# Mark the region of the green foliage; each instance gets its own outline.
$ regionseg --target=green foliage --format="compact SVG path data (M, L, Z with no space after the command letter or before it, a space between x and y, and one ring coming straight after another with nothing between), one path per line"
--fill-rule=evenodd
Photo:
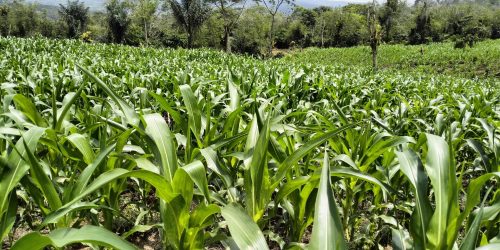
M329 10L320 14L316 23L314 41L318 46L325 47L329 47L333 46L342 47L361 45L369 40L369 36L366 27L366 15L363 15L347 11L335 10Z
M174 17L178 24L183 27L188 36L187 47L192 48L193 47L194 37L201 27L203 23L207 20L209 16L210 10L204 1L200 0L180 0L180 3L176 0L168 0Z
M375 74L354 59L359 55L369 56L368 48L318 50L313 49L278 60L262 60L210 50L172 50L86 43L78 40L0 38L0 114L0 233L5 247L14 249L54 247L61 248L78 244L123 249L142 247L145 239L153 235L159 247L178 249L200 249L214 247L266 249L270 248L353 249L395 247L406 249L494 248L498 244L500 145L499 89L498 79L480 80L417 72L382 70ZM486 41L468 51L454 50L450 43L429 45L427 61L447 55L451 58L478 57L493 63L497 58L497 41ZM409 54L422 47L380 46L380 53L387 53L387 59L380 64L420 62ZM13 238L20 227L28 232L24 237ZM490 48L481 54L478 49Z
M270 29L269 23L269 19L264 9L260 7L250 7L241 16L239 21L241 24L235 32L233 45L234 44L235 51L243 53L248 53L258 55L262 55L266 53L266 39Z
M459 77L472 78L498 78L500 75L500 53L498 40L488 40L477 43L474 48L458 52L455 51L453 42L424 45L381 45L378 50L378 60L379 68L394 72L397 71L409 72L415 74L442 74ZM370 48L367 46L360 46L353 48L332 48L328 50L312 48L302 51L304 52L291 54L287 59L297 62L307 61L313 64L330 65L343 65L352 68L362 67L366 68L371 66L370 55Z
M85 32L89 31L92 35L90 41L106 43L120 43L135 46L174 47L206 47L259 56L270 56L273 48L283 50L310 47L347 47L370 44L370 35L366 28L366 17L369 9L367 4L350 4L340 7L318 7L314 9L308 9L287 0L274 1L214 0L179 1L139 0L109 0L104 11L89 11L81 2L72 1L58 9L54 6L28 3L21 0L6 0L0 2L0 35L22 37L42 36L52 38L78 38ZM425 44L431 42L454 41L458 47L472 46L479 41L490 38L495 39L500 38L499 4L486 1L462 2L443 2L419 1L413 5L397 0L390 0L375 7L380 28L381 42L391 44ZM274 51L275 54L285 55L284 51Z
M89 8L85 6L83 2L79 2L79 0L68 0L67 4L66 6L61 4L59 6L59 14L62 20L66 23L67 29L67 36L70 38L75 38L77 37L86 30L86 27L89 21L89 15L88 17Z
M111 40L115 43L122 43L124 39L130 24L129 10L130 6L129 6L128 2L121 0L109 0L106 4L107 18L108 26L110 33Z
M137 21L139 27L142 27L143 31L145 45L149 45L150 38L152 29L152 24L158 10L160 4L160 0L137 0L134 7L133 16Z
M425 0L424 3L419 7L417 16L415 18L415 27L411 29L409 37L409 44L424 44L430 42L432 37L432 28L431 23L433 16L430 10L429 3Z
M0 3L0 35L5 36L11 36L30 37L38 34L47 35L51 35L46 30L46 24L50 26L53 22L48 22L47 18L43 14L38 12L35 5L30 5L17 1L4 4Z

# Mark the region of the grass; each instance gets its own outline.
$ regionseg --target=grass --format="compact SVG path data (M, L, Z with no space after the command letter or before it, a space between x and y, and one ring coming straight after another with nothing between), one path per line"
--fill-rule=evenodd
M0 232L5 247L14 249L54 247L59 248L76 244L131 250L146 243L136 241L154 234L157 246L174 249L195 249L217 247L266 249L275 246L286 249L308 248L317 249L368 249L382 247L428 249L473 249L479 246L495 247L499 240L498 188L500 144L500 86L496 78L481 79L424 72L383 70L375 74L363 65L337 65L312 55L316 53L326 56L338 50L311 50L284 59L264 61L210 50L163 50L85 43L63 40L0 38ZM428 54L448 51L447 44L427 46ZM480 57L493 69L496 57ZM27 229L23 237L12 237L20 228ZM459 57L460 51L451 50L449 57ZM364 49L356 48L346 52L356 54Z

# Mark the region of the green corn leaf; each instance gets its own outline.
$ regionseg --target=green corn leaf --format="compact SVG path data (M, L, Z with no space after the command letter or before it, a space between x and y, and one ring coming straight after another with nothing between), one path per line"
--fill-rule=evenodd
M197 100L190 86L188 85L181 85L180 88L181 94L188 113L189 118L192 131L195 136L199 141L200 138L202 125L201 122L201 109L199 108Z
M177 169L177 158L176 147L174 143L174 139L167 124L161 115L157 114L151 114L146 116L145 114L144 119L146 127L146 133L151 139L154 143L154 153L158 163L161 164L161 169L160 173L170 182L172 181L175 173Z
M281 164L285 159L286 159L287 155L275 137L271 135L270 137L269 152L276 161Z
M184 201L186 206L187 206L192 203L191 202L194 194L194 183L190 177L186 172L187 171L177 171L175 174L171 184L173 192L181 195ZM188 207L185 208L188 209Z
M417 249L425 248L427 240L426 235L428 224L432 214L432 209L427 196L428 177L425 173L424 168L420 160L414 151L410 150L406 150L403 152L396 152L399 162L401 170L409 180L412 185L412 187L415 191L416 204L412 216L412 223L410 227L410 231L412 234Z
M228 80L228 87L230 98L230 103L229 108L230 106L230 111L233 111L239 108L240 104L240 96L238 90L238 89L234 83L230 80Z
M393 189L390 185L387 184L382 182L376 178L370 175L361 172L354 169L342 167L332 167L329 173L333 176L344 176L355 177L357 178L373 184L377 185L382 188L385 192L389 192L393 194L397 194L397 191Z
M267 194L269 189L269 181L267 171L267 150L269 143L269 120L267 120L260 133L253 149L253 153L245 179L245 183L247 194L247 207L255 222L258 221L263 215L268 198Z
M144 170L145 170L156 173L156 174L160 174L160 171L157 166L155 166L152 162L145 158L136 158L134 160L137 165L138 168Z
M279 167L278 172L273 179L272 186L277 187L281 181L285 176L287 171L291 168L301 159L308 154L315 150L318 146L322 144L331 138L351 128L355 127L359 123L353 123L355 124L350 124L342 127L338 129L325 133L319 136L312 139L303 145L291 155L287 157Z
M45 132L44 128L34 127L23 134L16 144L14 149L9 155L7 161L3 160L0 160L1 167L8 170L3 170L4 172L0 181L0 213L4 213L7 208L7 202L11 192L30 168L23 159L27 158L27 149L33 152L36 148L39 140Z
M77 195L71 200L65 203L59 210L66 209L90 194L98 190L106 185L111 182L121 178L134 177L143 180L151 185L156 188L156 195L163 200L168 201L172 200L174 197L173 193L172 188L165 178L160 175L156 174L152 172L141 170L131 171L124 169L117 168L101 174L91 183L85 187L85 188L81 193ZM57 213L61 211L56 211L53 213Z
M484 166L486 171L491 172L492 168L491 163L490 165L490 160L487 154L486 154L482 145L480 142L472 139L467 139L467 144L475 151L480 154L481 160Z
M153 225L137 225L125 233L121 236L124 239L126 239L135 233L139 232L143 233L148 231L154 228L161 228L162 225L160 224L157 224Z
M99 165L103 164L103 163L106 159L106 158L114 149L116 145L114 144L111 145L107 147L98 154L94 161L85 168L80 175L76 183L71 192L72 194L70 198L76 197L82 193L90 180L91 177L94 172Z
M311 242L307 249L321 250L319 249L347 249L343 234L342 224L340 219L338 210L332 188L330 178L330 171L328 155L329 154L325 153L320 182L316 199L313 229L311 238Z
M11 196L11 192L19 182L24 175L26 174L29 169L29 166L25 164L15 167L2 158L0 158L0 167L2 168L3 172L1 176L0 183L0 218L2 218L2 225L7 231L7 219L8 215L5 215L6 212L9 211L9 206L8 202ZM7 232L1 232L4 234ZM2 235L2 239L5 235Z
M475 249L479 231L481 225L481 221L483 217L483 208L481 207L478 214L475 217L466 234L463 239L462 244L460 247L460 250L473 250Z
M199 249L204 248L203 243L204 239L203 234L203 229L208 226L209 226L214 222L209 218L212 218L215 214L220 213L220 207L216 205L212 204L204 207L203 205L197 207L192 213L190 217L188 233L187 232L188 237L184 241L184 245L188 244L190 248Z
M64 120L66 119L66 117L72 106L80 96L83 90L86 86L85 84L80 83L81 85L78 89L76 93L68 93L65 98L63 102L63 105L61 109L57 111L57 118L55 115L52 119L56 119L56 124L54 128L57 132L58 131L60 130Z
M207 206L201 206L197 208L197 209L193 211L192 216L190 216L190 225L194 225L196 227L200 227L204 225L206 223L207 219L211 217L211 216L221 212L221 211L220 207L214 204L211 204Z
M75 203L58 210L46 216L44 220L41 225L42 226L53 223L57 223L57 221L61 219L61 218L69 213L76 211L92 209L96 209L100 207L99 206L92 202L77 202Z
M450 220L449 216L458 209L458 201L455 194L459 192L456 189L456 179L455 166L451 165L451 158L448 145L444 139L438 136L427 134L427 141L428 149L425 169L431 181L434 192L436 203L436 208L430 220L426 235L427 235L429 246L427 247L438 249L445 249L452 246L447 246L447 241L448 233L454 233L447 230Z
M133 126L137 126L139 123L139 119L135 110L131 107L121 98L102 81L88 70L84 68L79 65L76 66L81 70L98 84L100 88L104 90L109 97L119 106L124 115L126 119L127 123Z
M284 184L284 185L280 187L275 199L276 203L280 203L283 199L294 191L298 189L307 183L313 181L314 177L305 176L301 176Z
M403 232L401 232L401 230L393 228L391 228L392 240L392 246L394 250L405 250L410 249L405 239Z
M245 212L240 206L231 203L221 209L222 215L226 221L232 238L240 249L258 249L264 250L269 249L267 245L266 240L262 232L256 223Z
M467 194L467 198L464 211L461 213L457 220L459 225L464 221L466 217L470 215L470 214L474 208L480 201L481 193L481 189L485 186L486 182L493 178L500 180L500 172L496 172L492 173L488 173L481 176L471 181L468 188Z
M251 159L249 154L251 154L252 153L259 138L259 129L257 119L255 115L254 118L250 124L245 146L245 151L249 158L248 158L244 160L244 164L246 169L250 169L250 165Z
M0 134L5 135L20 136L21 134L19 130L14 128L11 128L3 127L1 128L0 129Z
M200 152L205 159L208 168L216 173L220 176L221 176L226 186L228 187L232 186L233 180L230 174L229 175L229 171L223 164L219 164L217 153L214 148L210 147L202 149L201 148Z
M87 164L91 164L94 160L95 156L94 152L91 147L88 139L83 135L76 133L69 135L67 138L70 143L79 150L83 157L84 162Z
M201 191L205 197L205 198L209 203L210 199L210 195L208 187L208 182L207 180L205 168L202 162L198 161L195 161L191 163L182 167L181 169L187 173L190 177L191 179Z
M410 142L415 143L414 139L410 137L394 136L396 137L387 138L379 141L373 145L368 149L367 150L366 154L363 158L362 163L363 161L362 165L365 166L372 164L377 158L379 158L381 154L389 149L399 145L408 143Z
M12 165L13 169L16 169L24 163L24 161L27 157L27 149L29 149L32 153L36 148L40 139L47 129L44 128L34 127L24 133L22 133L22 137L17 141L15 146L16 150L13 150L11 154L9 154L8 159L9 163ZM27 144L27 148L25 147Z
M1 210L0 213L0 240L3 240L7 235L15 224L17 212L18 207L17 196L13 191L10 196L9 203L6 211Z
M43 168L33 154L29 149L28 145L26 144L26 140L24 140L26 150L29 162L30 162L30 173L38 183L42 192L47 200L48 203L52 210L55 210L61 207L62 205L59 195L53 183L46 174Z
M47 235L43 235L38 232L29 233L20 239L12 246L11 250L16 250L33 249L38 250L50 246L61 248L73 243L89 243L114 248L114 249L129 250L137 249L134 245L122 239L113 233L101 227L86 225L79 229L71 228L56 229Z
M28 98L23 95L19 94L17 94L13 97L13 101L15 102L17 108L22 111L25 116L29 119L36 125L42 127L46 126L46 122L44 121L42 117L37 111L35 104Z
M170 106L167 102L165 98L151 91L147 92L157 101L160 107L170 115L176 124L182 124L182 122L181 115L171 107Z

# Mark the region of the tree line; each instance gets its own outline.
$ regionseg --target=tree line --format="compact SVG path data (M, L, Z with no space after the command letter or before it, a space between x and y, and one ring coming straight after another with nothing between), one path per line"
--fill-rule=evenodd
M115 43L136 46L177 47L209 47L234 52L268 56L273 54L274 49L283 49L313 47L343 47L361 45L368 45L374 49L381 43L390 43L422 44L431 42L454 41L457 48L472 47L477 40L500 38L500 0L450 1L418 0L411 4L401 0L388 0L384 3L352 4L337 8L323 7L308 9L295 5L293 0L106 0L105 9L100 11L90 11L83 2L72 0L57 7L44 6L25 2L21 0L0 0L0 35L21 37L42 36L52 38L65 38L80 39L90 42Z

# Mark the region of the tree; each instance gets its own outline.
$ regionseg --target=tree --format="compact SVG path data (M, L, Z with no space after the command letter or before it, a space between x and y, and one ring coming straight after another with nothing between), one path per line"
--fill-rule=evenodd
M245 7L247 0L210 0L217 8L219 13L223 20L224 24L223 23L224 29L224 36L223 40L224 40L225 51L229 53L231 52L231 35Z
M283 5L284 4L293 4L295 0L253 0L258 4L262 4L267 10L271 17L271 27L269 33L268 56L271 56L274 43L275 24L276 20L276 16Z
M79 2L79 0L72 1L68 0L67 6L60 4L59 13L61 17L67 25L67 34L69 38L74 38L81 34L85 29L88 22L88 14L89 8L85 6L83 2Z
M315 32L319 37L317 43L321 46L319 47L324 47L325 45L325 37L328 30L329 26L335 23L337 21L333 19L337 18L333 10L329 8L324 7L314 8L315 14L316 12L317 18L315 28ZM334 20L335 21L333 23L332 20Z
M10 14L10 10L9 6L5 5L0 5L0 35L9 35L10 31L8 20L9 14Z
M500 37L500 19L496 18L493 21L492 19L491 32L491 38L494 39L499 39ZM500 17L500 9L497 9L495 12L494 16L498 17L499 15Z
M110 34L111 40L116 43L122 43L130 23L129 12L130 7L128 3L124 1L118 0L109 0L106 4L107 20L109 30Z
M292 19L295 19L290 25L289 35L292 40L291 41L296 43L299 42L301 47L306 47L310 46L312 42L312 38L314 34L317 16L316 12L314 10L308 9L301 7L296 7L293 12L291 16Z
M22 0L10 0L8 1L0 1L0 35L23 37L27 37L42 33L42 31L45 27L41 25L43 20L47 18L43 11L38 10L36 4L32 3L26 3Z
M373 0L373 2L369 7L367 14L368 29L370 37L369 42L371 48L372 56L372 62L373 70L377 72L377 59L378 45L379 47L381 37L380 26L377 21L375 0Z
M424 1L424 2L415 20L416 24L415 28L412 29L410 33L409 40L410 44L421 44L426 43L428 42L432 32L431 28L431 17L427 1Z
M176 0L169 0L170 6L172 10L173 15L177 23L184 29L188 36L187 47L192 48L193 47L194 37L199 30L203 24L209 17L210 9L206 3L202 0L180 0L180 3Z
M246 9L241 16L240 22L245 25L240 25L234 32L234 47L236 51L242 53L246 53L256 55L263 55L267 54L267 43L266 36L270 29L268 19L267 10L260 6L253 6Z
M487 11L481 11L477 13L472 5L459 5L461 6L452 7L452 11L447 20L448 25L446 29L449 35L453 37L455 41L455 48L465 48L466 46L473 47L475 43L481 40L486 38L491 37L492 30L487 28L484 23L488 22L486 16Z
M134 17L138 20L140 27L142 27L144 35L144 39L146 46L149 45L149 41L151 26L151 24L157 12L159 5L159 0L136 0L136 4L134 8Z
M384 34L384 39L387 43L388 42L392 40L392 30L395 24L396 18L398 17L400 10L400 4L398 0L387 0L384 7L383 12L380 17L380 20L383 26Z

